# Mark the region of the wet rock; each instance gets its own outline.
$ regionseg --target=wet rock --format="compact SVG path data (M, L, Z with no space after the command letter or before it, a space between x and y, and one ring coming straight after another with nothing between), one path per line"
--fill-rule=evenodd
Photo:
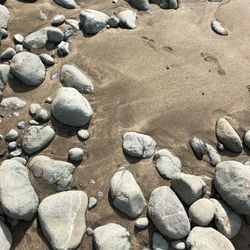
M230 239L237 235L240 230L241 226L241 219L239 215L235 212L227 205L222 201L220 200L215 199L211 199L215 207L215 213L214 220L218 231L228 238Z
M85 214L87 209L88 199L87 195L82 191L65 191L55 194L51 195L45 198L40 204L38 211L38 216L41 228L44 235L47 239L53 249L76 249L80 243L82 239L86 229Z
M67 42L62 41L57 47L57 52L59 56L63 57L68 55L69 53L69 43Z
M134 11L130 10L123 10L125 11L121 11L118 15L118 17L120 21L120 25L122 28L135 29L136 27L136 13Z
M184 237L189 233L190 229L190 223L188 217L184 208L182 204L178 198L175 194L170 188L166 186L162 186L157 188L152 191L148 205L148 213L155 226L163 235L173 239L180 239Z
M6 160L2 162L0 169L0 199L4 213L11 218L19 220L24 220L28 221L32 219L35 215L37 211L38 205L39 204L38 197L31 184L29 179L28 172L27 168L19 162L15 160Z
M142 134L135 132L127 132L123 134L123 148L124 152L128 154L129 156L134 157L148 158L152 156L154 152L156 144L156 143L153 138L147 135Z
M6 225L0 220L0 238L1 246L1 250L7 250L11 249L12 243L12 236L10 231Z
M118 28L119 27L119 23L120 21L118 17L114 16L110 16L108 21L108 25L112 28Z
M0 4L0 27L3 28L7 28L9 20L10 20L11 16L9 10L4 6Z
M78 127L86 125L90 120L92 116L93 112L89 103L76 89L67 87L62 87L57 91L52 103L52 113L55 118L59 121L67 125Z
M78 135L79 139L83 140L87 140L89 137L90 136L88 130L82 129L81 128L78 132Z
M53 140L55 136L55 131L49 126L41 127L43 126L31 126L28 130L26 134L24 136L22 143L22 147L25 152L30 155L31 154L33 154L41 150L47 146Z
M143 218L138 218L135 223L135 227L139 229L144 229L148 227L149 223L149 221L147 217L141 217Z
M65 22L65 16L63 15L56 15L52 20L52 25L55 26L59 26Z
M104 28L105 28L108 22L109 17L105 14L101 12L94 10L87 9L80 12L80 22L81 26L86 34L90 35L94 35L100 31Z
M0 104L1 106L2 107L14 110L22 109L26 104L27 103L23 100L17 97L7 97L9 98L4 98Z
M117 224L113 223L111 223L95 228L95 229L93 233L93 237L95 248L101 250L129 250L130 248L130 233L123 227Z
M219 21L216 20L212 22L211 25L213 31L218 34L223 36L227 36L228 34L228 32Z
M94 197L90 197L89 199L88 208L89 210L96 206L97 202L97 199Z
M69 154L68 156L69 160L77 162L81 161L83 158L83 150L80 148L74 147L76 148L72 148L69 150Z
M18 136L19 136L18 131L14 130L16 129L12 129L6 134L5 139L8 143L9 142L17 140Z
M77 5L75 1L73 0L54 0L56 4L57 4L64 8L69 9L73 9L77 7Z
M39 156L36 156L31 160L29 164L29 168L32 172L33 174L36 178L40 178L46 181L50 184L52 184L56 185L57 190L60 191L64 190L68 190L71 188L72 174L75 168L74 165L65 161L61 161L52 159L46 156L41 155L37 155Z
M150 6L148 0L129 0L129 3L135 8L139 10L149 10L150 8Z
M47 33L48 41L56 43L61 43L59 42L63 41L64 37L64 33L60 29L55 27L50 27L52 28L48 29Z
M39 55L41 56L39 56L42 62L46 65L51 66L55 64L55 61L53 57L52 58L49 54L43 53L41 54Z
M31 86L37 86L41 84L44 81L46 72L45 69L44 65L38 56L29 52L20 52L13 57L10 66L10 72L18 79L23 83L26 85Z
M24 40L24 37L20 34L15 34L13 38L14 42L17 44L22 44Z
M40 105L36 103L32 103L30 106L29 110L30 114L35 120L39 122L44 123L48 121L49 121L50 117L50 115L49 111L48 111L40 106Z
M168 250L169 248L169 243L164 239L160 233L156 232L153 233L152 244L152 250Z
M10 70L10 66L5 64L0 64L0 91L2 91L5 87L6 83L7 85L8 79L8 78Z
M225 161L218 164L215 169L215 175L214 182L216 189L224 201L236 211L237 213L245 215L250 215L250 190L249 186L250 180L250 168L247 166L235 161Z
M139 216L144 210L146 206L146 202L143 194L139 186L130 171L127 170L123 168L120 168L114 175L111 180L110 188L110 192L112 200L113 205L119 210L131 218L135 218Z
M2 53L0 57L1 60L9 60L13 58L13 57L16 53L16 51L12 48L8 47L10 48L8 48L4 51Z
M181 170L182 165L180 159L172 154L171 152L166 149L162 149L160 150L159 150L154 154L153 161L157 169L161 176L165 177L163 178L171 179L173 176L175 174L182 171Z
M210 227L194 227L191 231L186 241L186 246L187 244L188 249L197 250L233 250L235 249L230 241L223 235L214 229Z

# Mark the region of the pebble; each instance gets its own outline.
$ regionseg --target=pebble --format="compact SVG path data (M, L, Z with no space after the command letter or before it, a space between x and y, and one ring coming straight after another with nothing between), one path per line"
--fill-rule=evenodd
M0 64L0 76L1 74L0 83L0 91L4 90L5 87L8 81L10 69L10 66L5 64ZM0 97L0 103L1 101L2 97ZM0 95L2 96L2 94Z
M69 53L69 43L67 42L62 41L57 47L57 51L59 56L63 57L68 55Z
M77 162L82 161L83 157L83 150L80 148L75 148L77 147L73 148L72 148L69 150L68 157L70 161L74 161Z
M48 122L50 118L50 114L46 109L41 107L40 104L34 103L33 102L30 106L29 111L32 117L38 122L44 123Z
M74 19L67 19L66 18L65 23L69 25L76 31L78 31L80 29L79 26L79 21Z
M219 21L215 20L211 23L212 30L216 33L223 36L227 36L228 34L228 32L224 26L223 28L223 26Z
M24 40L24 37L20 34L15 34L13 38L14 42L17 44L22 44Z
M108 20L108 25L112 28L118 28L119 26L120 21L118 17L114 16L110 16Z
M148 227L149 223L149 221L147 217L141 217L143 218L138 218L135 223L135 227L139 229L144 229Z
M8 146L9 150L15 150L17 147L17 142L15 141L13 141L9 143Z
M9 142L17 140L17 139L19 135L18 131L14 129L12 129L6 134L5 139L8 143Z
M134 11L130 10L126 10L122 11L118 13L118 17L120 21L120 25L122 28L135 29L136 27L136 13Z
M12 48L8 48L3 52L2 53L0 57L1 60L9 60L13 58L13 57L16 53L16 51Z
M53 57L52 58L49 54L43 53L41 54L39 55L41 56L39 56L42 62L46 65L51 66L55 64L55 61Z
M88 130L82 129L81 128L78 132L78 135L79 139L83 140L87 140L89 137L90 136Z
M90 197L89 199L88 208L89 210L96 206L97 202L97 199L94 197Z
M16 54L17 53L19 53L23 51L23 45L21 44L17 44L15 47Z
M160 233L156 232L153 233L152 244L152 250L168 250L169 248L169 244L163 237Z
M150 9L150 5L148 0L129 0L129 3L135 8L139 10L144 10L142 11L148 10Z
M65 22L65 16L63 15L56 15L52 20L52 25L55 26L59 26Z
M64 37L64 34L62 30L56 27L50 27L52 28L48 29L47 33L48 41L53 42L58 44L63 41Z
M174 250L185 250L186 248L185 242L181 240L177 240L175 241L171 241L171 243L170 244L173 249Z
M9 11L4 5L0 4L0 26L1 28L5 28L6 29L8 25L8 23L11 17L11 15Z
M77 5L75 1L73 0L54 0L54 2L62 7L66 8L67 9L73 9L77 7Z
M15 150L11 152L10 151L9 157L10 155L10 158L20 157L22 154L22 149L17 149Z
M64 33L64 40L67 41L72 35L73 37L74 32L73 27L70 25L66 25L66 29Z
M4 98L0 104L1 107L8 108L12 110L16 110L21 109L24 107L25 107L26 103L25 101L17 97L7 97L9 98Z

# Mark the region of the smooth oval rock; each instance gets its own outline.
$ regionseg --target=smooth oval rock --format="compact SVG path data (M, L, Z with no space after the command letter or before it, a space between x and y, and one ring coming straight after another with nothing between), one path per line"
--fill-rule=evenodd
M245 145L249 148L247 149L250 149L250 130L249 130L245 133L244 137L244 141Z
M62 30L61 29L54 27L52 27L48 29L47 32L48 41L56 43L61 43L59 42L63 41L64 37L64 34Z
M41 56L39 56L42 62L46 65L51 66L55 64L55 61L53 57L52 58L49 54L43 53L41 54L39 55Z
M12 48L8 47L10 48L8 48L4 51L2 53L0 57L1 60L9 60L13 58L13 57L16 53L16 51Z
M74 147L76 148L71 148L69 151L69 152L68 156L69 160L73 161L77 161L78 162L82 160L83 158L83 150L80 148Z
M152 191L148 205L148 213L155 226L163 235L173 239L180 239L188 235L190 228L190 223L186 212L182 204L178 198L175 194L170 188L166 186L162 186L157 188Z
M6 64L0 64L0 91L4 90L5 87L8 81L9 74L10 70L10 66Z
M6 225L0 220L0 236L1 250L7 250L11 249L12 243L12 236L10 231Z
M76 89L67 87L62 87L57 91L52 103L52 113L55 118L59 121L67 125L78 127L86 125L90 120L92 116L93 112L89 103L86 98L83 97Z
M78 135L79 139L83 140L87 140L89 137L90 136L88 130L82 129L81 128L78 132Z
M52 19L52 23L51 24L55 26L58 26L64 23L65 21L65 16L63 15L57 15Z
M37 86L41 84L44 81L46 73L44 64L42 62L38 56L29 52L20 52L13 57L10 64L10 72L18 79L23 83L26 85L31 86Z
M211 24L212 30L216 33L223 36L227 36L228 35L228 31L224 28L220 22L216 20L214 20Z
M168 250L169 248L169 244L163 237L160 233L156 232L153 233L152 242L152 250Z
M118 15L117 15L120 21L120 25L122 28L135 29L136 27L136 13L134 11L130 10L126 10L119 12Z
M8 23L11 17L9 10L4 6L0 4L0 26L1 28L5 28L6 29L8 25Z
M56 4L57 4L64 8L69 9L73 9L77 7L77 5L75 1L73 0L54 0Z
M141 217L143 218L138 218L135 223L135 227L139 229L144 229L148 227L149 223L149 221L147 217Z
M49 111L44 108L41 107L40 104L34 103L33 102L30 106L29 110L32 117L37 121L43 123L48 122L50 118L50 114Z
M148 0L129 0L129 3L135 8L139 10L149 10L150 8L150 6Z

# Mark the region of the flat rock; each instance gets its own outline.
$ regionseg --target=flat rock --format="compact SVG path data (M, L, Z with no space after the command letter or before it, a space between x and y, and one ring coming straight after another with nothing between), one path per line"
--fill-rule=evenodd
M77 7L77 5L75 1L73 0L54 0L56 4L57 4L64 8L69 9L73 9Z
M40 178L46 181L50 184L52 184L56 185L57 190L60 191L64 190L68 190L71 188L72 176L75 166L69 162L57 160L52 159L46 156L40 155L33 157L28 166L31 171L36 178Z
M238 153L240 153L241 152L243 148L241 140L238 134L237 133L227 120L223 118L221 118L217 120L216 127L216 135L218 139L225 147L233 152Z
M110 223L96 228L93 232L93 237L95 248L99 250L129 250L130 248L130 233L123 227L118 224L112 223Z
M180 198L185 204L189 205L201 198L205 191L206 184L205 183L202 179L201 177L193 175L182 173L177 173L172 177L172 181L171 183L174 191Z
M134 11L130 10L126 10L122 11L118 13L118 17L120 21L120 25L122 28L135 29L136 27L136 13Z
M211 199L215 207L215 211L214 220L218 231L228 238L230 239L237 235L240 230L241 226L241 219L239 215L235 212L225 203L221 200L213 199Z
M26 103L27 102L17 97L7 97L9 98L4 98L0 104L0 106L6 108L14 110L18 110L23 108L24 106L25 108Z
M186 212L182 204L174 192L170 188L166 186L162 186L157 188L152 191L148 205L148 213L155 226L163 235L173 239L180 239L184 237L189 234L190 228L190 223Z
M133 157L148 158L152 156L154 152L156 144L155 140L151 137L147 135L142 134L135 132L125 132L123 135L123 148L124 152L128 154L129 156Z
M86 98L83 97L76 89L68 87L62 87L57 91L52 103L52 113L55 118L62 123L66 124L67 125L78 127L86 125L90 120L92 116L93 112L89 103Z
M228 32L224 26L223 28L223 26L219 21L215 20L211 23L211 27L214 32L218 34L223 36L227 36L228 34Z
M85 93L91 93L94 91L94 87L90 79L78 68L72 65L66 64L64 64L61 69L60 78L61 83L66 87L71 87L76 89L80 92Z
M129 0L129 3L135 8L139 10L149 10L150 8L149 1L147 0Z
M29 178L29 174L27 168L19 162L15 160L6 160L2 162L0 169L0 199L4 213L9 217L15 219L20 220L24 220L28 221L32 219L35 215L37 211L38 205L39 204L38 197L35 191L30 182Z
M224 201L236 211L237 213L245 215L250 215L250 198L249 200L250 194L250 170L249 166L243 165L242 163L235 161L225 161L218 164L215 169L215 175L214 182L216 189Z
M88 199L87 195L82 191L65 191L55 194L51 195L45 198L40 204L38 211L38 216L41 228L44 235L47 239L53 249L76 249L80 243L82 239L86 229L85 214L87 209Z
M6 64L0 64L0 91L4 90L5 87L8 81L8 78L10 70L10 66Z
M143 194L139 186L130 171L126 170L125 168L121 168L118 172L115 173L111 180L110 188L110 192L112 200L113 205L119 210L131 218L135 218L139 216L144 210L146 206L146 202Z
M8 25L8 23L11 17L9 10L4 6L0 4L0 26L1 28L5 28L6 29Z
M12 243L12 236L10 231L6 225L0 220L0 238L1 246L1 250L7 250L11 249Z
M31 86L37 86L41 84L44 81L46 73L44 64L42 62L38 56L29 52L20 52L13 57L11 61L10 68L10 72L18 79L23 83L26 85Z
M153 233L152 242L152 250L168 250L169 248L169 244L163 237L160 233L156 232Z
M210 227L198 227L198 226L193 228L189 234L187 239L186 242L188 249L197 250L233 250L235 249L231 242L223 235L214 229Z
M25 152L30 155L31 154L33 154L43 149L54 139L55 135L55 131L49 126L41 127L43 126L31 126L28 130L26 134L24 136L22 143L22 147Z
M182 165L180 159L172 154L171 152L166 149L160 149L162 150L158 150L154 155L153 160L156 167L161 176L165 177L163 178L171 179L173 176L175 174L182 171L181 170Z

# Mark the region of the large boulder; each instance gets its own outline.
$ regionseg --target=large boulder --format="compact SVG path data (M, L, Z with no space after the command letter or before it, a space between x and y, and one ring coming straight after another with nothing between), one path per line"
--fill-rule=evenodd
M0 4L0 28L2 28L6 29L8 25L9 20L11 17L9 10L4 6Z
M23 83L29 86L37 86L41 84L44 81L46 73L45 67L44 65L38 56L32 53L28 52L20 52L13 57L10 64L10 72L18 79Z
M153 160L156 167L159 173L165 178L170 179L172 178L174 174L181 172L182 163L181 162L179 158L175 156L169 151L166 149L160 149L162 150L158 150L154 155Z
M80 12L80 24L86 34L90 35L94 35L100 31L104 28L105 28L108 22L109 18L109 16L104 13L94 10L87 9Z
M43 149L54 139L55 135L55 131L49 126L41 127L43 126L31 126L28 130L26 134L24 136L22 143L22 147L25 152L30 155L31 154L33 154Z
M135 218L137 217L142 213L146 206L146 202L143 194L139 186L130 171L126 170L125 168L121 168L118 172L115 173L111 180L110 188L110 192L113 204L116 208L131 218Z
M75 1L73 0L54 0L56 4L57 4L64 8L69 9L73 9L77 7L77 5Z
M41 228L44 235L47 239L53 249L76 249L80 243L84 234L86 229L85 214L87 209L88 199L87 195L82 191L65 191L60 193L54 194L47 197L40 203L38 211L38 216Z
M226 237L230 239L237 235L240 230L241 226L241 219L239 215L235 212L226 204L223 201L215 199L211 199L215 207L215 211L214 220L217 228L219 232L226 236Z
M89 103L87 99L82 96L76 89L68 87L62 87L57 91L52 103L52 113L55 118L62 123L66 124L67 125L78 127L86 125L90 120L92 116L93 112Z
M103 226L97 227L93 232L93 238L95 246L95 249L102 250L129 250L130 248L130 233L123 227L118 224L112 223L110 223Z
M223 200L237 212L244 215L250 215L250 198L249 200L250 194L250 167L242 164L240 162L232 161L225 161L218 164L215 169L215 175L214 182L216 189L221 196Z
M58 191L67 190L71 188L72 174L75 168L75 166L69 162L56 160L50 158L46 156L41 155L37 155L39 156L36 156L31 160L29 164L29 168L32 172L33 174L36 178L40 178L46 181L50 184L52 184L56 185Z
M238 134L237 133L227 120L223 118L221 118L217 120L216 127L216 135L218 139L225 147L233 152L238 153L240 153L242 150L243 149L242 142Z
M214 229L210 227L198 227L198 226L193 228L189 234L187 239L186 242L188 249L197 250L233 250L235 249L231 242L223 235Z
M61 69L60 80L64 87L71 87L76 89L80 92L87 93L91 93L94 91L94 87L91 81L81 70L74 66L72 65L67 64L63 65Z
M189 234L190 228L190 223L186 212L182 204L178 198L175 194L170 188L166 186L162 186L157 188L152 191L148 205L148 213L155 226L163 235L173 239L180 239L184 237Z
M35 191L30 182L29 178L29 174L27 168L18 161L14 160L6 160L1 163L0 169L0 200L4 213L9 217L18 220L24 220L28 221L32 219L36 214L39 202L38 197Z
M155 140L151 137L147 135L142 134L135 132L127 132L123 134L123 148L124 152L128 154L129 156L133 157L148 158L152 156L154 152L156 144Z
M200 198L201 198L205 191L206 184L205 183L202 179L201 177L193 175L182 173L176 173L172 178L172 187L175 192L180 198L182 201L188 205L192 204L194 202Z
M11 249L12 241L12 236L10 231L6 225L0 220L0 241L1 245L0 249L3 250L7 250Z
M2 91L5 87L5 86L7 83L10 70L10 66L6 64L0 64L0 91Z

